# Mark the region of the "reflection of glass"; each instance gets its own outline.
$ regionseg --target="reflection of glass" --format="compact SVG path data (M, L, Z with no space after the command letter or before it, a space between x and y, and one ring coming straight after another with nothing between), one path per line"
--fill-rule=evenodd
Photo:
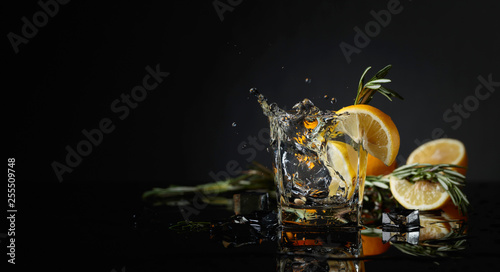
M211 239L220 242L226 248L252 246L262 255L263 251L257 245L278 243L277 271L365 271L363 259L393 261L385 257L395 257L392 252L400 251L405 254L427 257L455 258L464 257L466 246L467 225L464 217L447 212L436 211L394 210L389 213L384 213L382 225L371 228L342 227L328 228L310 226L304 227L279 226L276 211L265 211L260 207L268 207L266 193L261 193L252 192L236 194L234 198L238 202L239 212L246 211L242 214L234 215L224 221L210 222L191 222L181 221L169 228L181 232L195 232L206 231L210 233ZM272 259L276 254L273 247L265 246L263 250L272 248ZM400 259L401 254L395 256ZM381 253L386 255L380 258ZM389 247L396 249L391 251Z
M362 252L360 231L353 228L351 230L347 229L337 230L333 232L326 232L319 229L308 228L307 231L303 229L286 230L280 231L279 243L281 254L278 260L278 271L364 271L364 264L363 260L357 259Z
M306 99L294 106L293 111L285 111L277 108L275 104L268 105L265 101L261 99L261 104L270 121L271 133L271 144L274 154L275 181L277 186L280 225L325 226L333 227L342 226L359 226L361 205L363 199L363 195L367 153L361 145L355 142L338 128L343 118L332 111L321 111Z
M348 259L329 259L327 255L304 256L298 255L292 255L290 256L283 256L278 259L278 267L277 271L282 272L335 272L339 271L352 272L356 272L365 271L364 266L364 260Z

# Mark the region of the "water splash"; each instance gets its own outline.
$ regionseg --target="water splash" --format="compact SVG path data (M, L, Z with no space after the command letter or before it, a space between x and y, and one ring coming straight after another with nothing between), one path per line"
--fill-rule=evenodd
M329 155L330 142L342 142L351 141L346 136L335 129L341 116L330 110L321 110L310 100L306 98L294 105L290 111L283 110L275 103L268 103L267 99L253 87L249 92L257 98L265 115L269 118L271 139L270 144L274 154L274 163L275 171L279 172L276 182L280 192L284 192L288 202L300 205L316 205L332 203L343 203L352 194L354 181L345 179L335 168Z

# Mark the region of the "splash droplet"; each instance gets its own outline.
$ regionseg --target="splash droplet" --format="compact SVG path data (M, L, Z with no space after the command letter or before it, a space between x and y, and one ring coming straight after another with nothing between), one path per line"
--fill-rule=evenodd
M324 95L324 99L328 99L328 95Z
M331 104L333 104L337 102L337 99L334 97L332 97L330 101Z
M236 127L237 126L236 122L233 122L232 125L232 127Z
M307 83L311 83L311 78L306 78L305 81Z

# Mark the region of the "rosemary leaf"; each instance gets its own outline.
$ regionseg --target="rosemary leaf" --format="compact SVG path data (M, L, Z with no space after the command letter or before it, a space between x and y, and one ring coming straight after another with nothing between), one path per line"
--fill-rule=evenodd
M376 73L376 75L370 80L376 79L385 78L385 75L386 77L389 71L392 67L392 65L388 65L386 66Z
M389 189L389 187L386 183L378 182L379 181L375 181L372 183L375 187L376 186L383 189Z
M381 85L379 84L366 84L365 87L366 88L375 90L381 87Z
M396 92L391 89L390 89L386 87L382 86L383 87L380 87L378 91L381 93L385 94L389 96L396 97L402 100L404 100L404 98Z
M388 100L392 101L392 98L387 94L383 92L378 91L380 92L379 93L385 96ZM379 89L380 91L380 88Z
M381 78L383 79L378 79L370 81L371 84L388 83L392 81L389 79L385 79Z
M444 177L440 175L438 175L437 178L442 187L447 191L449 191L449 187L447 185Z

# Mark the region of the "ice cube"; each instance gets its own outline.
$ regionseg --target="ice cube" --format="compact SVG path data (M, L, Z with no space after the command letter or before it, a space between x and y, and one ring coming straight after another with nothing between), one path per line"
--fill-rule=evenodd
M331 181L331 177L328 170L320 160L317 155L312 152L306 152L302 153L296 150L294 151L285 151L282 158L283 168L285 176L289 178L292 182L291 191L292 194L309 198L323 198L327 197L329 192L328 188Z
M267 211L269 208L269 196L267 192L244 192L246 193L234 194L233 197L234 211L236 215L243 214L248 214L252 213L256 211Z

